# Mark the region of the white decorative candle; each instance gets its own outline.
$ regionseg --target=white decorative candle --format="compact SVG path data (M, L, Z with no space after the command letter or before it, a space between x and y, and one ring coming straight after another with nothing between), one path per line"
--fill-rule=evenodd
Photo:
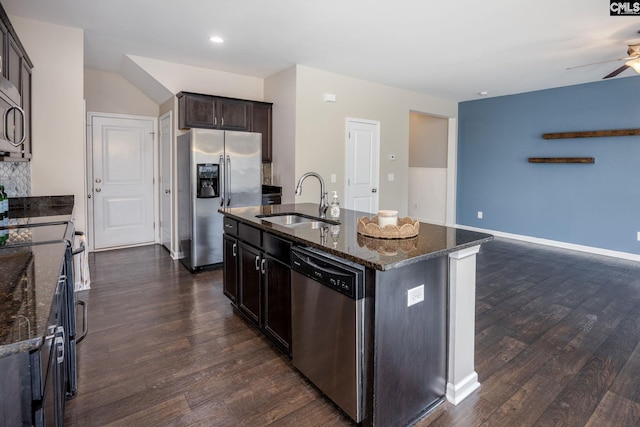
M378 210L378 224L381 228L387 225L397 226L398 214L398 210Z

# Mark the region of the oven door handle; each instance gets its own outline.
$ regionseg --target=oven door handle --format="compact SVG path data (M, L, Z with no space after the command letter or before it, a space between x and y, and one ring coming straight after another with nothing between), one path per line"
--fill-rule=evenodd
M85 251L85 241L84 237L85 233L81 231L75 231L74 234L76 236L80 236L80 246L77 248L72 250L72 255L74 256L79 254Z
M76 344L81 342L86 336L88 332L88 307L86 302L82 300L81 300L76 301L76 303L77 307L78 305L83 307L83 327L82 334L77 337L76 340Z

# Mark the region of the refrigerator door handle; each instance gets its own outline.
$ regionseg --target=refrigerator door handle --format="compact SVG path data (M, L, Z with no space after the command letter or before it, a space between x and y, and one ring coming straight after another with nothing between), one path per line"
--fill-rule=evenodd
M224 168L224 158L222 154L219 157L219 162L220 166L222 169L221 177L223 177L221 197L220 198L220 207L224 207L224 201L226 194L226 168Z
M226 192L227 200L226 205L229 206L231 201L231 172L230 157L228 154L226 157L227 162L226 165L226 176L227 188Z

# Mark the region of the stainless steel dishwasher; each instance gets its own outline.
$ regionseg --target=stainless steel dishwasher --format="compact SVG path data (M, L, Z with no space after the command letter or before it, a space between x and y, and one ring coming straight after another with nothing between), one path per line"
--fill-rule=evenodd
M293 365L346 413L357 422L361 422L363 415L363 388L362 383L364 304L364 267L306 248L294 247L292 251L292 357Z

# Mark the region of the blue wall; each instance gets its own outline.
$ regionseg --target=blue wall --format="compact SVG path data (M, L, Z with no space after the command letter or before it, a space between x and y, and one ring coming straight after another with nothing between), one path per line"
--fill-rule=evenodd
M640 242L636 240L640 227L640 136L544 140L542 133L640 128L640 75L587 84L459 103L459 131L457 193L457 224L631 253L640 255ZM595 157L595 164L530 164L527 157ZM477 211L483 211L484 219L477 219Z

